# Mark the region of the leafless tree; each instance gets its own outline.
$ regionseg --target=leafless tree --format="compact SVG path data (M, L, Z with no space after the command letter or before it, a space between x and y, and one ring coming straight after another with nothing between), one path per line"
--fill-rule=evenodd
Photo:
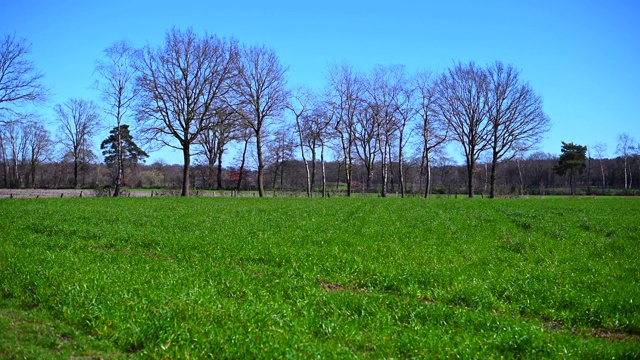
M469 198L474 196L474 172L476 163L479 156L488 146L487 139L491 128L488 119L488 84L486 72L473 63L465 64L459 63L447 70L441 75L437 83L438 106L441 116L448 122L450 130L455 139L462 147L466 163L468 194Z
M73 183L74 187L79 187L78 176L80 167L84 164L83 160L87 157L87 152L90 151L91 142L91 138L100 127L100 119L98 113L97 107L93 102L80 99L71 99L63 104L56 105L54 110L60 123L59 131L60 141L65 148L71 155L74 163L73 174Z
M235 188L236 191L239 191L241 189L247 157L248 150L250 143L253 138L253 130L245 126L240 128L238 133L239 139L243 144L243 151L242 149L240 164L238 174L237 182Z
M334 122L334 128L339 136L347 187L347 196L352 196L352 184L354 144L356 139L355 132L355 127L356 117L362 106L362 97L363 87L361 76L355 72L351 66L346 65L330 67L328 78L328 91L327 98L332 110Z
M239 138L239 125L241 118L235 110L229 106L222 106L217 109L214 117L210 120L210 124L201 132L198 138L197 143L201 148L198 154L204 156L207 162L209 174L212 174L215 167L217 166L216 177L216 189L223 190L222 175L222 164L223 156L230 142ZM211 186L213 185L211 175L208 180Z
M272 172L272 186L273 196L275 196L278 188L282 191L284 190L285 168L286 162L292 158L294 150L296 146L296 142L288 124L282 124L273 134L273 138L268 143L268 157L267 161L272 164L271 168ZM278 179L280 180L278 187Z
M490 198L495 198L496 171L500 160L510 160L520 154L536 147L540 143L543 135L550 129L550 120L543 110L542 99L528 84L520 80L519 71L510 65L505 65L500 62L496 62L487 67L488 93L488 122L490 131L488 144L492 152L490 187Z
M617 146L616 151L623 159L624 165L624 189L626 190L631 188L632 182L632 174L631 170L629 166L629 158L633 152L634 138L627 133L622 133L618 134L618 142Z
M24 150L27 142L26 135L23 131L23 122L21 118L20 120L9 121L3 122L0 128L0 159L4 165L4 169L5 187L14 188L20 187L22 175L20 169L20 165L24 156Z
M20 120L5 123L0 125L0 161L4 164L5 176L5 187L36 187L36 170L40 163L50 158L50 154L53 148L53 144L48 131L42 124L42 119L36 115L23 116Z
M54 145L49 132L40 122L33 121L25 125L25 131L30 134L26 147L28 154L27 160L29 164L29 181L27 181L26 186L35 188L37 186L36 175L37 168L44 162L51 159L51 154Z
M302 158L306 173L306 191L307 197L312 197L313 191L312 185L313 179L307 158L305 147L309 148L312 153L314 171L315 169L315 140L311 135L311 129L308 128L310 124L304 121L304 120L309 118L309 113L313 110L312 106L314 99L314 95L310 89L306 88L299 88L291 95L291 101L287 107L293 114L295 118L296 128L298 135L298 144L300 149L300 153Z
M606 144L602 142L598 142L591 148L593 148L597 158L599 161L602 179L602 184L603 190L605 186L606 188L606 180L604 166L603 164L603 160L606 156L607 149L607 145Z
M401 73L396 73L395 77L399 88L399 94L396 100L396 120L395 125L397 128L398 143L397 147L398 157L398 172L401 192L401 196L405 197L407 189L405 177L405 149L411 138L412 131L411 126L415 120L417 112L416 100L417 98L415 88L410 85L409 80L404 72L404 67L395 68Z
M426 174L426 180L424 197L429 198L431 191L432 177L431 173L432 153L447 140L448 132L448 124L440 114L436 105L437 96L435 79L427 72L420 72L414 78L414 84L417 94L417 112L421 120L419 124L417 124L418 130L421 135L422 150L421 163L421 179Z
M183 32L173 28L166 34L164 46L155 49L148 46L140 52L137 63L138 76L137 82L140 92L137 110L137 118L143 132L148 138L157 140L168 146L182 151L184 161L183 170L182 196L189 196L189 173L191 157L191 145L196 142L201 132L208 126L223 98L230 90L230 80L234 73L238 52L236 44L233 40L229 41L210 35L199 36L190 29Z
M258 186L260 198L265 196L264 183L264 172L263 137L269 120L281 115L288 102L289 93L286 88L286 79L285 75L287 68L283 67L274 51L264 46L250 46L242 49L237 68L238 77L235 83L234 91L238 99L238 104L243 110L243 119L248 127L253 130L256 143L256 152L258 163Z
M30 48L25 39L16 38L15 35L6 35L0 41L0 113L13 111L12 106L18 106L30 103L36 103L44 101L48 95L48 90L43 86L41 82L43 74L36 69L32 61L27 58L30 52Z
M364 106L356 113L354 125L354 149L357 156L364 166L366 173L365 185L364 190L369 191L372 184L374 167L378 158L379 151L378 140L379 125L377 122L377 114L374 106Z
M116 119L116 128L120 128L123 118L131 107L134 100L141 88L135 86L135 81L136 71L133 65L135 51L131 44L124 40L115 43L104 49L105 59L97 61L95 71L99 75L100 79L97 84L97 88L100 92L106 104L105 109L108 115ZM119 196L124 176L123 167L123 141L119 130L117 134L116 157L116 166L115 187L113 195L115 197Z
M319 102L315 104L314 109L306 122L308 124L309 134L308 144L315 150L312 150L312 189L316 171L315 163L316 161L316 152L315 147L320 146L320 156L322 187L322 197L327 197L325 154L326 144L332 140L335 134L332 130L331 124L334 123L334 114L326 102Z
M398 114L400 98L404 84L404 71L402 67L398 66L377 66L374 70L367 84L367 102L376 126L376 139L381 160L381 196L386 198L393 143L398 136L398 124L399 118Z

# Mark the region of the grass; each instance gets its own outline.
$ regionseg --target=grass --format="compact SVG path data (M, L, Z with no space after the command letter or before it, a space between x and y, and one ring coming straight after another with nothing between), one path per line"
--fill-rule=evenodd
M71 359L75 358L90 359L99 359L124 357L110 342L99 340L78 331L64 322L54 318L46 311L40 308L26 309L20 307L14 299L0 299L0 355L1 359Z
M37 347L53 358L70 358L57 348L61 334L75 333L72 337L86 339L72 356L93 356L91 350L126 358L311 358L450 357L483 358L541 357L640 358L640 200L619 198L575 199L571 198L482 200L341 198L329 199L179 198L73 199L0 200L0 291L3 317L21 317L29 325L32 312L38 313L35 323L50 327L54 345ZM4 325L3 332L19 333L0 342L0 357L27 358L32 341L18 335L29 330Z

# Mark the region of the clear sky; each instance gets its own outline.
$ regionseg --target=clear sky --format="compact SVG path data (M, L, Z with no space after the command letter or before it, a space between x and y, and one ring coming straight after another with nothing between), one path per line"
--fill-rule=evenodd
M573 0L503 1L488 0L442 1L350 1L346 0L302 1L172 1L0 0L0 35L15 33L32 43L32 59L45 75L44 81L54 94L43 113L53 121L52 107L74 96L99 101L99 95L90 87L96 78L93 73L96 60L102 57L102 50L115 41L126 38L136 46L161 44L167 30L174 27L236 38L246 44L262 43L274 49L284 65L289 67L288 76L290 86L304 85L322 89L328 64L347 62L360 71L368 71L376 64L403 64L410 72L426 69L439 73L457 61L474 61L481 66L496 60L512 64L521 70L521 75L544 99L544 107L552 122L551 131L540 145L541 151L559 155L561 141L590 145L600 142L608 143L608 156L614 156L617 133L626 132L640 142L640 0ZM164 161L180 163L180 157L171 158L164 152Z

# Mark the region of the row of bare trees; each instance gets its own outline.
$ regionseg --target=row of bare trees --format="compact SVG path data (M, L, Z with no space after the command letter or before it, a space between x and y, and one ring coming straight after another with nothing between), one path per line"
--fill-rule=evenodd
M294 95L290 107L295 117L302 160L308 168L306 152L311 154L313 171L317 147L323 153L325 144L333 140L337 143L343 164L347 186L347 194L351 194L354 162L362 164L367 171L366 188L370 188L373 175L378 171L382 181L381 196L386 196L390 167L394 162L399 179L400 193L404 196L406 189L404 174L407 149L420 149L420 173L424 176L425 198L430 194L432 156L445 144L452 141L458 144L464 153L467 171L468 196L473 197L474 170L479 157L489 149L491 156L491 170L494 175L500 163L533 149L549 129L549 119L543 110L541 97L525 82L520 79L518 70L512 66L496 62L482 69L473 63L466 64L458 63L442 74L434 75L427 72L409 76L403 66L376 66L370 74L363 74L346 65L331 68L326 92L317 100L305 89ZM495 174L491 180L490 196L495 197ZM311 172L307 169L307 179L314 179ZM311 181L307 181L307 192L310 193Z
M489 195L495 198L497 176L500 166L533 150L550 127L549 117L543 111L542 98L521 78L518 68L498 62L479 67L474 63L457 63L438 75L425 71L410 75L402 65L377 66L366 74L346 64L329 68L324 90L316 92L304 87L290 91L287 85L286 69L272 49L259 45L248 45L213 35L173 29L167 32L162 45L136 48L125 41L116 42L105 49L103 58L96 62L96 88L102 96L101 107L84 99L71 99L54 107L58 126L57 138L53 139L35 115L23 110L30 104L41 104L49 92L41 84L42 76L26 58L29 49L24 41L8 35L2 45L0 108L2 119L0 146L6 186L35 186L35 169L39 162L52 161L54 143L63 144L63 158L73 163L73 186L80 186L79 173L98 158L92 153L93 139L106 123L114 123L118 129L126 121L135 122L139 139L152 149L165 146L180 150L183 158L181 194L189 195L193 157L206 164L208 187L223 189L223 160L231 144L239 144L239 167L236 188L240 187L251 154L257 168L257 186L260 196L265 196L265 167L272 167L270 183L284 182L285 162L300 159L304 169L306 195L312 196L320 181L323 196L327 191L326 161L337 161L348 197L354 192L354 169L365 169L364 189L371 192L374 182L381 196L387 196L389 183L397 183L401 196L407 193L406 164L419 164L418 179L425 198L432 192L434 158L443 158L447 144L454 143L464 156L468 197L474 195L475 174L481 157L490 164ZM115 166L112 176L116 197L124 183L125 141L117 131ZM634 144L631 137L622 147L625 160L631 156ZM29 171L17 169L31 163ZM625 162L625 175L631 174Z

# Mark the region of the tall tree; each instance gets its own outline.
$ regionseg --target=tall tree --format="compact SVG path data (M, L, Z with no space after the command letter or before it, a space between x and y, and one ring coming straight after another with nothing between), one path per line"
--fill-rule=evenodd
M381 157L381 196L386 197L393 143L397 137L399 101L403 87L404 77L404 69L400 66L378 66L374 70L367 84L367 97L366 99L376 126L376 137L379 153Z
M228 93L238 54L237 45L233 40L227 41L212 35L199 36L190 29L183 32L173 28L166 35L164 45L155 49L148 46L141 51L137 63L138 76L137 85L141 91L138 103L137 117L143 132L148 138L155 139L168 146L182 151L183 159L182 196L189 196L189 173L191 157L191 145L197 141L199 135L209 124L224 96Z
M127 42L123 40L115 43L104 49L105 59L97 61L96 66L96 71L101 78L97 86L106 104L106 113L116 119L116 130L121 128L123 118L126 114L140 90L134 83L136 74L133 64L134 56L134 48ZM113 197L119 196L124 174L123 163L123 140L121 137L124 131L116 131L114 162L116 173L114 182L115 186Z
M124 170L124 165L134 165L148 157L148 154L135 143L129 129L129 125L124 124L113 128L110 132L108 137L102 142L100 147L105 158L105 164L110 168L114 169L114 184L116 187L125 185Z
M0 123L0 163L3 164L5 187L30 187L35 186L36 173L36 169L41 162L48 158L53 147L52 141L49 133L41 123L42 120L36 115L30 115L26 116L22 116L17 120L8 122Z
M231 107L227 105L222 105L216 110L215 115L210 121L210 124L201 133L196 143L201 147L199 154L204 156L207 162L208 174L208 181L211 188L213 187L212 175L217 165L216 178L216 189L223 190L222 172L223 156L230 142L239 138L241 116Z
M281 64L275 52L267 47L254 45L242 49L237 68L238 77L235 83L235 93L239 102L238 106L243 109L243 119L248 127L253 130L256 143L256 152L258 163L258 188L260 197L265 197L264 182L264 167L263 142L264 132L268 126L268 121L282 114L288 102L289 93L286 88L286 75L287 68Z
M603 163L603 159L606 157L607 147L606 143L601 142L597 142L593 147L594 150L596 155L599 162L601 173L602 181L601 185L604 191L604 187L606 187L606 183L605 172Z
M18 106L30 103L37 103L45 100L48 94L48 90L43 86L41 82L43 74L37 70L32 61L28 59L30 48L25 39L16 38L15 35L5 35L0 41L0 113L6 111L15 111L11 107Z
M501 160L511 160L519 154L528 151L539 144L544 134L549 130L550 122L542 107L542 98L526 83L520 80L520 72L511 65L505 65L500 62L496 62L487 67L488 83L488 119L490 130L488 143L492 153L490 185L490 198L495 198L496 171Z
M634 142L634 138L627 133L622 133L618 134L618 142L616 150L619 155L622 156L623 160L624 168L623 167L624 175L624 190L631 188L632 182L632 175L631 170L629 164L629 159L631 154L632 154Z
M29 170L29 180L26 185L34 188L37 186L36 175L36 171L39 166L50 158L54 145L49 131L39 122L30 122L26 124L25 129L29 134L27 146Z
M308 146L310 151L313 153L314 167L315 165L315 146L313 145L314 138L309 136L311 131L308 127L309 123L304 123L304 119L308 118L308 114L312 109L312 104L314 100L314 95L310 89L306 88L299 88L291 95L291 101L287 107L293 114L295 118L296 128L298 136L298 144L300 149L300 153L302 158L306 173L306 186L305 190L308 197L312 197L312 177L306 153L305 146ZM307 144L310 139L313 144Z
M432 153L447 140L448 132L448 124L440 114L436 105L437 95L435 79L427 72L420 72L414 78L414 84L417 94L417 100L416 111L421 120L417 125L421 138L422 150L420 172L422 178L426 174L426 181L424 195L425 199L430 197L432 181L431 173Z
M23 132L24 126L23 119L12 121L5 121L0 128L0 159L4 165L5 187L14 188L20 188L23 176L20 166L23 158L25 148L27 141L25 136L29 136Z
M486 72L473 63L465 64L459 63L447 70L440 77L437 84L438 100L438 105L441 116L446 120L455 139L462 147L466 162L468 195L471 199L474 195L474 172L477 161L480 155L488 146L487 140L491 128L487 118L488 112L488 84Z
M74 187L79 187L78 176L81 165L85 165L87 154L90 150L91 142L91 138L99 128L100 122L97 107L93 102L80 99L71 99L63 104L56 105L54 110L60 123L59 132L61 138L60 140L64 147L71 155L74 163L73 170L73 183Z
M328 78L328 102L332 108L334 123L334 128L339 136L347 187L347 197L352 195L353 162L354 146L356 140L355 131L356 117L362 107L363 83L361 75L355 72L351 66L347 65L343 65L330 68Z
M574 180L576 175L582 174L582 173L586 167L586 157L587 147L571 143L562 142L561 154L558 162L554 169L554 170L558 175L563 176L567 175L569 177L570 191L573 196L575 193Z
M415 120L417 112L416 105L417 93L404 72L404 67L397 67L401 73L395 76L398 80L399 94L395 102L396 112L396 120L395 124L397 133L398 141L397 149L398 155L397 159L398 163L398 172L401 191L401 196L405 197L407 189L405 177L405 149L411 138L412 131L411 126Z

